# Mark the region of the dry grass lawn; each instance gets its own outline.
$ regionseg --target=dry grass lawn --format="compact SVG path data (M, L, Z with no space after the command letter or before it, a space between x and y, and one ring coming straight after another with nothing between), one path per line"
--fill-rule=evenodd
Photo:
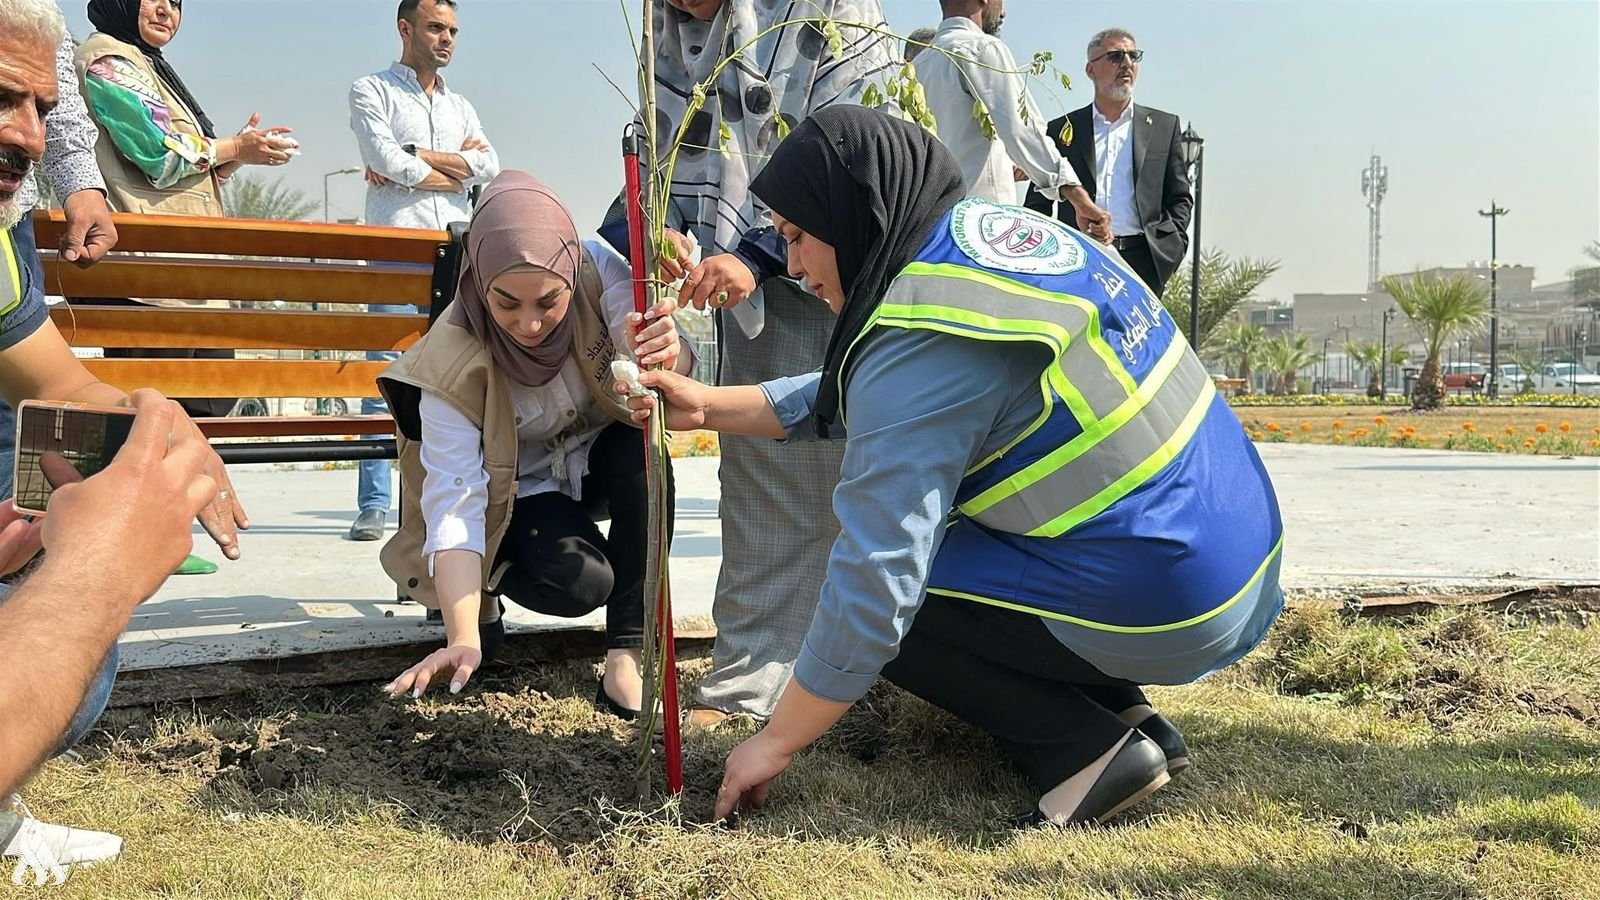
M749 728L691 737L688 748L689 791L682 804L639 815L625 802L629 729L588 707L595 667L587 664L502 665L461 697L390 704L371 685L114 712L85 750L86 762L53 762L25 792L36 813L50 820L110 828L127 838L127 853L118 863L78 873L48 896L67 898L963 898L1198 898L1330 900L1594 898L1600 867L1600 627L1563 622L1534 626L1476 612L1455 612L1406 623L1342 623L1330 614L1292 613L1247 661L1208 682L1153 692L1157 703L1187 733L1197 764L1122 823L1096 830L1016 829L1010 819L1029 804L1022 782L1002 764L985 738L905 694L881 686L777 783L770 808L734 831L702 824L722 756ZM704 657L689 661L686 682L704 672Z

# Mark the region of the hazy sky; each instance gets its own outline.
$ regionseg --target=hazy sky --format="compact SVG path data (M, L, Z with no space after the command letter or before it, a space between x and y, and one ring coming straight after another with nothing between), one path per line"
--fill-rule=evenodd
M1051 117L1093 99L1082 65L1087 36L1110 24L1129 28L1147 52L1135 99L1190 120L1207 141L1202 244L1234 254L1276 258L1284 265L1262 294L1286 299L1296 291L1361 290L1366 277L1366 213L1359 175L1375 149L1389 169L1382 258L1385 272L1488 258L1488 220L1476 215L1494 197L1512 212L1500 222L1499 256L1505 263L1536 266L1540 283L1562 279L1600 232L1600 4L1592 0L1258 0L1254 2L1080 2L1076 0L1009 0L1004 36L1020 60L1048 48L1074 77L1073 91L1034 95ZM474 102L505 167L529 169L558 188L583 226L595 226L620 182L619 137L629 109L593 66L628 85L632 56L617 0L461 0L461 42L445 78ZM393 0L187 0L182 28L167 54L220 129L236 129L257 109L267 124L292 124L305 152L273 175L320 201L324 172L360 162L348 127L347 90L352 80L398 59ZM883 0L890 26L902 34L939 20L937 0ZM357 176L330 179L333 217L360 215L363 187ZM63 2L74 34L89 33L84 3Z

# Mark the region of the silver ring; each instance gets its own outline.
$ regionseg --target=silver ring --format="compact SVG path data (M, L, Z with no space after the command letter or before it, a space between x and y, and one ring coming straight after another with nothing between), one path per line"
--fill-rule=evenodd
M223 500L228 500L231 496L231 492L227 490L223 490L218 492L218 499Z

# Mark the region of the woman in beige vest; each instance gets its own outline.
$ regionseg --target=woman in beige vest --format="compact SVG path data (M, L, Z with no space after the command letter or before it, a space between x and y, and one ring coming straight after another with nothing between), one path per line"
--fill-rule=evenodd
M632 309L632 276L627 262L602 242L580 241L569 213L551 190L524 172L504 171L488 185L468 227L465 263L451 307L378 381L398 425L400 455L402 525L382 551L383 566L405 595L443 615L448 645L407 670L386 687L391 694L421 694L432 681L448 678L452 694L493 656L503 637L503 600L549 615L577 618L605 605L608 654L595 705L629 719L641 708L644 564L647 546L646 495L641 435L611 388L610 363L630 347L639 362L690 371L693 354L681 354L668 299L657 306L648 325ZM602 535L595 519L610 517L609 535Z
M97 160L105 178L112 208L123 212L224 216L220 183L242 164L283 165L298 147L284 126L256 130L256 115L238 135L218 138L212 123L161 51L177 34L181 21L181 0L89 0L88 15L97 30L77 48L76 67L86 103L102 134L96 146Z

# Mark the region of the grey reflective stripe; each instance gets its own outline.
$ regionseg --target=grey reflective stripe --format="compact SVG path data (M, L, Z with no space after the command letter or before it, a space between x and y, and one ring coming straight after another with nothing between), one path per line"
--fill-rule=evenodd
M1108 362L1095 352L1091 338L1100 340L1098 314L1091 320L1092 303L1086 300L1071 301L1064 295L1052 295L1019 284L1016 293L987 283L948 275L900 274L884 298L884 305L920 307L935 304L998 319L1025 320L1030 327L1005 330L1009 334L1048 335L1039 325L1049 323L1070 336L1063 348L1059 339L1051 340L1059 357L1058 364L1067 385L1081 396L1092 418L1080 415L1080 425L1086 427L1112 413L1128 399L1129 392L1108 367ZM959 325L941 317L935 316L947 325ZM1074 398L1064 397L1071 408Z
M1153 471L1135 479L1130 477L1165 450L1168 460L1187 442L1215 391L1213 381L1196 356L1179 337L1167 352L1177 357L1170 374L1162 373L1160 364L1147 377L1147 383L1160 384L1146 405L1103 436L1087 431L1061 449L1071 453L1074 444L1099 440L1077 455L1061 463L1050 454L990 490L1001 495L990 505L974 511L970 508L984 501L984 493L963 505L963 511L987 527L1012 534L1058 536L1093 515L1146 480ZM1008 491L1007 482L1023 484ZM1094 500L1093 508L1079 509Z

